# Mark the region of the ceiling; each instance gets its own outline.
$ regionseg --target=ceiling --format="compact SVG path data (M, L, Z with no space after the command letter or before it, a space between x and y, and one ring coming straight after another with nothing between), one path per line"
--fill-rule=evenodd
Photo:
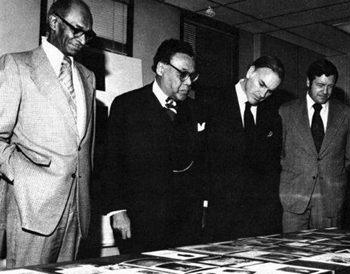
M158 0L170 4L204 15L209 6L213 9L216 15L212 18L248 32L256 34L266 34L281 39L322 54L326 56L334 56L350 54L350 34L335 27L337 25L350 22L350 1L340 0Z

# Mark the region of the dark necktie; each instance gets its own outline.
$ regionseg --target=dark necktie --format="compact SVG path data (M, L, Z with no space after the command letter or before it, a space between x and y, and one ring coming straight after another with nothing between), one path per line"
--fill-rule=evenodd
M320 112L322 108L322 105L320 104L315 103L313 106L313 107L315 110L312 120L311 126L311 130L314 141L316 148L317 152L319 152L323 141L324 135L324 127L322 119L320 115Z
M247 101L245 106L244 117L244 129L246 136L246 138L248 142L254 141L255 137L255 125L254 118L251 111L251 107L252 105Z
M69 105L74 115L74 116L76 120L77 111L76 100L76 96L74 90L72 76L72 66L70 58L66 56L64 56L64 58L62 62L59 77L59 79L66 91L68 95L68 97L67 95Z
M175 116L177 113L178 108L177 104L172 98L168 97L165 104L166 110L172 121L174 120Z

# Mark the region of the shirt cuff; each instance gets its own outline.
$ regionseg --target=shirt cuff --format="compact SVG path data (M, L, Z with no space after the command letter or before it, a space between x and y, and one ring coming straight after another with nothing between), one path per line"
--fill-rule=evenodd
M110 212L104 216L110 217L120 212L124 212L127 210L125 209L121 210L118 210Z

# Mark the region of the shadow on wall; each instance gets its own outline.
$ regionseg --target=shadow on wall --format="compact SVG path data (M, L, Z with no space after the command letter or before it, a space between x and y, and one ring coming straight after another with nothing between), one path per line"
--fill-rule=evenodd
M88 238L81 241L81 243L78 254L78 259L88 258L101 257L103 247L102 240L102 221L100 209L100 200L103 199L100 181L99 179L100 175L99 173L104 165L103 161L104 139L107 122L108 112L108 108L97 102L96 107L96 133L95 140L94 163L94 168L91 185L90 184L91 206L91 219ZM77 57L77 60L89 69L94 72L96 79L96 89L104 92L106 88L105 79L107 74L106 67L106 62L105 55L95 48L100 48L102 42L99 38L92 40L94 48L86 47L81 51Z
M89 69L94 72L96 79L96 89L102 91L106 90L105 79L108 73L106 70L106 63L105 56L102 50L98 49L103 47L102 39L96 38L91 41L93 47L88 46L83 48L81 52L80 51L76 58L78 61Z
M103 194L102 183L100 177L100 173L105 165L104 160L104 152L105 136L107 125L108 112L108 108L102 105L97 103L96 114L96 136L95 140L94 163L94 170L90 187L91 203L91 219L89 233L88 238L83 240L79 249L78 259L87 258L101 257L101 254L103 246L102 231L101 206L101 202L103 199Z

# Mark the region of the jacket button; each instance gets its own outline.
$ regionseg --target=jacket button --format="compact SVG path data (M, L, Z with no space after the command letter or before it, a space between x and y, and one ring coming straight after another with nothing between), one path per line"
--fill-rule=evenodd
M81 149L80 145L78 148L78 151L82 150Z
M316 176L311 177L314 179L316 179Z
M72 178L76 178L76 174L74 172L71 176Z
M317 161L321 161L322 159L321 158L317 158Z

